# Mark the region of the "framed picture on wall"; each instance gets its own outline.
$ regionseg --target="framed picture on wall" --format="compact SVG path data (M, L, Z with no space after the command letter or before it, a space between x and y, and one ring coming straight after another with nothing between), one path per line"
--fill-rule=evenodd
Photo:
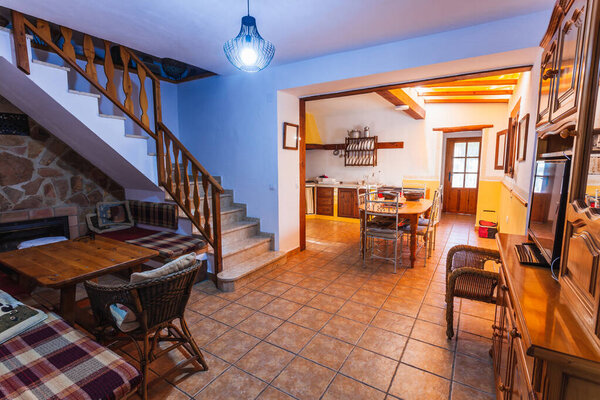
M497 132L496 137L495 160L494 170L503 170L504 168L505 151L506 145L506 139L507 129Z
M298 133L299 125L295 124L284 122L283 127L283 148L287 149L298 150Z
M530 114L528 113L519 121L518 132L518 142L517 161L522 162L520 161L525 161L526 157L527 145L528 130L529 120Z

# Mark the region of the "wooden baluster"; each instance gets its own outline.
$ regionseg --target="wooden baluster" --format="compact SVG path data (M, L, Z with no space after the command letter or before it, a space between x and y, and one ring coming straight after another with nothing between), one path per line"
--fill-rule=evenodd
M13 10L11 12L13 27L13 39L14 43L17 67L26 74L29 75L30 73L29 56L27 47L27 43L25 25L25 20L23 14Z
M72 30L66 27L62 26L59 28L64 39L64 41L62 49L63 53L70 59L75 62L76 60L76 56L74 48L71 42L72 38Z
M84 40L83 44L84 52L87 62L85 70L88 75L96 82L98 81L97 76L96 68L94 63L95 57L95 50L94 45L92 39L89 35L85 34L84 36Z
M47 21L41 19L37 19L36 23L36 27L38 31L37 33L39 37L47 43L51 41L51 32L50 27Z
M192 172L194 187L193 199L194 205L194 219L197 225L197 226L201 226L200 205L200 199L199 192L200 188L198 180L198 176L199 172L193 163L192 165Z
M190 197L190 182L188 170L188 160L186 156L182 152L182 159L183 181L184 185L185 205L187 211L191 213L192 209L191 210Z
M165 185L165 171L164 148L164 135L165 137L164 131L161 126L157 124L156 127L157 140L156 143L156 151L157 161L158 175L159 185Z
M137 72L140 82L140 89L139 100L141 111L141 121L143 125L149 128L148 105L148 101L146 92L145 87L146 74L146 70L138 63L137 68Z
M108 93L112 96L112 101L117 101L117 94L116 87L114 81L114 65L111 54L110 49L110 42L105 40L104 41L105 54L104 59L104 72L107 79L106 89Z
M204 228L206 235L211 235L210 224L210 211L209 204L208 183L208 179L207 175L202 174L202 185L204 193L204 200L203 204L204 208L204 219L205 221ZM211 240L213 238L208 238Z
M222 248L221 237L221 221L220 198L220 193L214 185L212 187L212 199L213 221L213 243L214 261L215 267L214 276L215 283L217 278L217 274L223 270Z
M177 198L180 202L182 201L181 186L181 176L180 172L179 153L180 150L178 146L177 147L173 141L174 164L175 182L176 187L174 192Z
M120 53L123 64L123 90L126 97L124 104L125 109L133 115L133 103L131 93L132 95L132 89L131 80L129 74L129 63L130 57L128 51L122 46L120 46Z
M169 135L164 135L165 151L165 156L166 166L165 170L166 174L166 185L169 191L171 192L173 191L172 182L172 166L170 152L170 140L168 136Z

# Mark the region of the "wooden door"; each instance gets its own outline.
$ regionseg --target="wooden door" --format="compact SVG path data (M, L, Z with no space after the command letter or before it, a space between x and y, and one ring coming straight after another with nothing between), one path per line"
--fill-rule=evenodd
M474 214L476 211L481 149L481 137L472 137L470 138L456 138L448 139L446 144L444 198L443 211L457 213Z
M338 188L338 214L337 216L341 217L354 218L358 218L358 211L356 189L346 188Z

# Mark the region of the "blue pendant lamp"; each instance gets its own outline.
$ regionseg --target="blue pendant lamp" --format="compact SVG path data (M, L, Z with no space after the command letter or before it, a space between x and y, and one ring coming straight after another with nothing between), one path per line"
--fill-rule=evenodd
M263 39L257 29L255 18L249 15L249 0L247 0L248 10L248 15L242 18L242 25L239 34L234 38L226 42L223 47L225 54L230 62L237 68L246 72L257 72L267 67L273 58L275 51L274 45L270 42Z

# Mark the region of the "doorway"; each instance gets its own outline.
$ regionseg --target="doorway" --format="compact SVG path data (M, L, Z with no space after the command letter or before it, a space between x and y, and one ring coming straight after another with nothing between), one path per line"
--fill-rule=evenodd
M475 214L477 209L477 203L481 150L481 137L468 137L464 138L447 138L446 147L444 177L444 185L443 208L445 212L469 214Z

